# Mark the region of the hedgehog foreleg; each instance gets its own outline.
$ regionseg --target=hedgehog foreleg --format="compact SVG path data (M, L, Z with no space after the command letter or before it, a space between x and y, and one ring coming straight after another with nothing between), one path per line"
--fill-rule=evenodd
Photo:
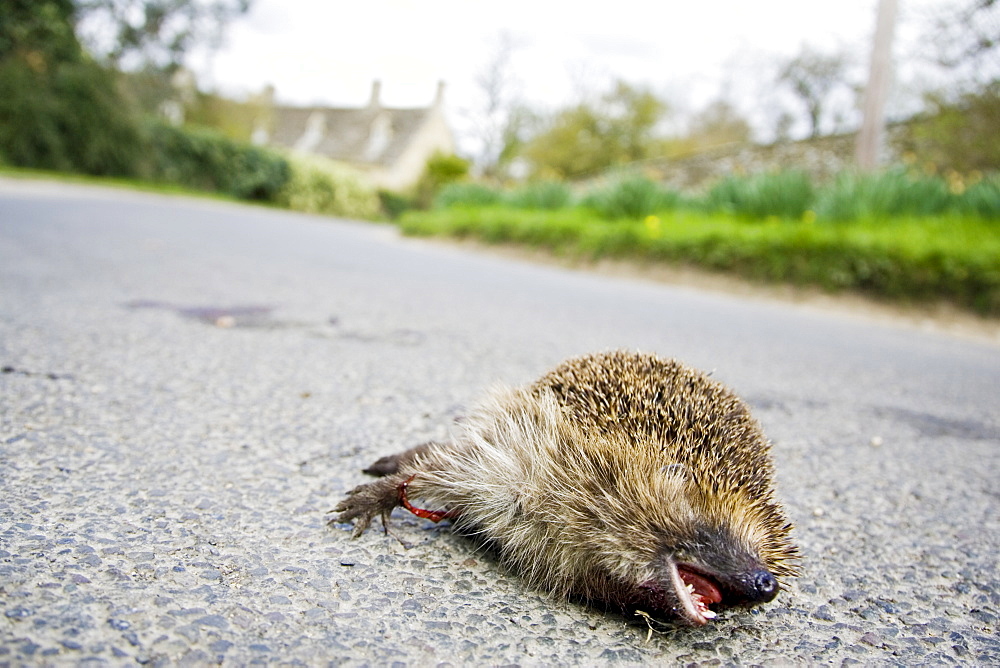
M441 444L428 442L402 452L380 458L363 471L372 475L383 476L378 480L357 487L350 491L345 499L330 512L337 514L329 520L329 524L355 521L353 536L358 537L368 528L376 515L380 516L387 534L389 515L396 506L402 506L417 516L436 522L457 517L457 510L429 510L417 507L410 503L407 490L414 479L426 491L427 481L420 477L419 472L443 465L438 450L446 447Z
M422 454L427 452L427 450L436 444L432 442L426 442L405 451L382 457L363 470L364 473L376 476L384 476L397 473L402 467L414 461L415 458Z

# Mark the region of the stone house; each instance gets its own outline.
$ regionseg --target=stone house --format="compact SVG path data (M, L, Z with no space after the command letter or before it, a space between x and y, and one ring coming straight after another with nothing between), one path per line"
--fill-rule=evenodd
M406 190L418 181L429 158L436 153L453 154L456 148L455 139L445 117L443 106L444 82L439 83L434 101L430 106L421 108L391 108L383 106L380 99L381 83L375 80L368 105L360 108L310 107L297 107L274 104L274 87L268 87L259 100L260 114L254 123L253 143L324 157L351 165L367 174L376 187L397 191Z

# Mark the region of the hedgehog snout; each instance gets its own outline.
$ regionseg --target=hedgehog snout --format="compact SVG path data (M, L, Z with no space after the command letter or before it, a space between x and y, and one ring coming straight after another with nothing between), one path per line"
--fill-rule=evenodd
M780 585L776 577L763 563L761 559L735 546L725 531L717 531L715 543L707 540L709 534L703 533L698 549L680 550L674 553L673 560L685 569L710 580L719 590L722 596L721 601L725 606L751 606L772 601L779 593Z
M727 576L719 574L719 583L724 593L724 599L728 605L752 606L757 604L769 602L775 598L780 590L780 586L774 575L768 570L756 564L737 574L732 573Z
M779 587L777 580L769 571L761 569L753 577L753 581L754 589L758 595L757 602L768 602L774 599L778 593Z
M745 585L743 589L747 598L747 602L752 604L769 602L775 598L779 590L779 584L775 577L766 569L759 569L748 574L745 580Z

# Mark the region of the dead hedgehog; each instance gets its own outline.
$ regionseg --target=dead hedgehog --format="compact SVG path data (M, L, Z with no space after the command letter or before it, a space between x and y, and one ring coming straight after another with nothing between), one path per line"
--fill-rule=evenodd
M433 521L449 518L456 529L491 547L510 570L523 574L533 586L560 595L678 619L692 625L703 625L716 616L716 608L771 602L781 587L778 578L795 574L798 550L790 541L791 524L774 498L769 444L745 403L725 386L676 361L641 353L611 352L570 359L527 387L497 390L464 421L450 443L429 443L379 460L365 472L385 477L353 489L335 509L331 523L355 521L353 536L361 535L377 515L387 527L389 513L398 505Z

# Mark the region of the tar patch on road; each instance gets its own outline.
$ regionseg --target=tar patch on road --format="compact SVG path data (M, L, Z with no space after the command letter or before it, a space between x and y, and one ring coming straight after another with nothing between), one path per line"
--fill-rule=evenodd
M985 423L969 419L955 419L906 408L889 406L882 406L874 408L874 414L880 417L886 417L901 422L910 426L923 436L935 438L946 437L953 437L970 440L981 440L988 441L1000 438L1000 432L994 427Z
M134 300L123 305L129 310L150 309L157 309L173 311L182 317L220 328L245 327L264 327L269 328L291 326L296 323L286 323L274 320L272 316L275 307L268 305L208 306L189 306L177 305L166 302L153 300Z
M155 309L171 311L184 318L222 329L240 328L245 329L303 329L315 336L348 340L366 343L380 343L405 347L421 345L425 338L425 334L417 330L397 328L385 330L350 328L344 326L338 317L332 316L322 322L283 320L273 316L278 307L271 305L199 306L179 305L157 300L133 300L122 305L129 310Z

